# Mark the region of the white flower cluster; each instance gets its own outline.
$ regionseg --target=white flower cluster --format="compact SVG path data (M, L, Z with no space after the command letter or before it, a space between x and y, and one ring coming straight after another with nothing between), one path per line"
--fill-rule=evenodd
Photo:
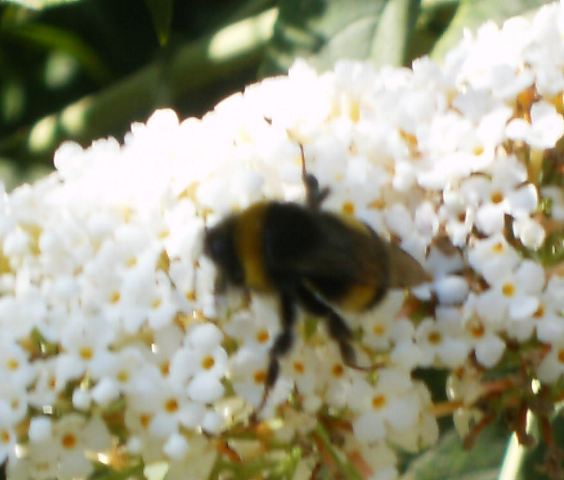
M508 345L535 344L540 352L531 368L538 380L551 385L564 377L564 271L542 265L535 254L544 244L546 233L539 210L540 200L550 200L552 222L564 222L564 196L560 186L541 185L533 176L532 158L554 148L564 133L564 5L545 6L532 20L512 19L499 28L489 23L450 52L441 67L425 57L415 62L412 69L387 68L377 71L366 64L346 62L321 75L299 61L286 77L267 79L225 100L202 119L178 120L172 111L157 111L146 124L134 124L123 145L111 139L97 141L88 149L65 143L55 155L56 172L33 185L25 185L0 198L0 462L8 459L9 479L83 478L102 465L121 465L128 459L169 462L171 478L205 479L222 453L244 459L253 453L221 439L247 419L262 397L270 346L280 329L276 297L236 292L214 295L215 266L202 253L203 228L260 200L273 199L303 202L298 141L304 145L307 169L332 190L322 208L361 218L383 237L393 239L423 264L434 280L412 292L391 291L384 302L372 311L346 319L358 335L354 347L364 363L385 353L388 366L371 374L346 367L322 325L302 314L295 348L282 361L282 372L262 416L283 418L282 426L272 432L280 442L297 443L316 432L322 415L324 428L344 424L341 449L368 478L383 480L398 477L392 445L412 451L437 441L438 429L428 388L410 375L416 367L442 367L458 372L458 392L471 391L476 384L476 368L493 368L501 362ZM306 455L296 470L312 470L315 465ZM429 313L414 322L413 302ZM475 393L461 398L468 406L475 400Z

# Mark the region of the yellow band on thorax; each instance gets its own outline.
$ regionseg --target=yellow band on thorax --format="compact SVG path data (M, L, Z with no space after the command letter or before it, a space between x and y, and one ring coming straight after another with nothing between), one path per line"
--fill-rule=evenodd
M260 290L264 290L268 289L270 283L265 268L263 255L264 249L263 245L264 221L266 209L268 205L265 203L258 203L253 205L240 214L236 228L236 247L239 258L243 267L245 278L245 284L250 288Z

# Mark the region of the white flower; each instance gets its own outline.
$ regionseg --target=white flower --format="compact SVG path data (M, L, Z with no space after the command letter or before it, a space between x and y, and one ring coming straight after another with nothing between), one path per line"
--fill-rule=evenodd
M545 273L543 268L538 264L530 260L523 260L515 270L502 274L492 282L490 288L477 297L476 309L482 318L492 323L503 322L506 316L512 321L518 321L533 315L539 306L539 296L545 284ZM506 328L511 331L511 322Z
M225 327L226 332L243 346L265 350L269 349L280 330L280 322L276 300L271 297L254 294L251 299L251 303L248 309L242 310L235 312Z
M362 343L378 350L384 350L390 347L391 336L393 327L404 301L405 297L403 292L398 290L389 292L382 303L361 318L360 323L363 332Z
M14 383L23 386L28 386L35 376L35 370L29 360L29 354L24 351L18 344L10 341L2 340L0 343L0 377L11 383Z
M534 103L531 107L531 124L522 119L512 119L507 126L507 136L514 140L522 140L528 143L531 147L541 149L552 148L564 133L564 120L561 114L557 112L554 106L543 100Z
M443 191L443 203L439 210L439 215L441 219L445 224L445 230L454 245L460 247L464 246L473 227L475 219L475 209L468 205L460 190L446 187Z
M63 376L59 370L58 365L58 358L55 357L39 363L35 366L36 370L36 380L31 389L28 395L30 405L39 408L49 406L54 404L58 396L65 387L68 379L67 376Z
M148 361L149 354L144 348L131 346L124 348L117 352L109 352L92 370L92 375L95 380L112 380L122 393L130 393L134 388L135 382L138 377L147 373L146 369L151 368Z
M171 480L199 480L203 478L208 478L218 455L217 447L214 441L201 435L195 435L187 439L189 448L183 458L179 459L173 459L170 463L167 473L167 477Z
M420 348L422 353L422 364L427 365L445 365L451 368L455 368L464 362L468 354L470 347L462 336L460 321L457 317L458 315L458 309L450 309L444 308L439 310L442 314L437 321L428 318L422 321L417 328L415 337L417 344Z
M174 460L178 460L184 457L189 450L189 445L184 436L177 433L173 433L167 440L163 448L164 453L170 458Z
M221 345L223 338L222 332L212 324L206 323L193 326L187 333L184 348L178 350L171 361L170 374L173 381L186 385L189 397L198 402L207 403L217 400L223 395L224 389L221 383L221 378L227 373L227 354Z
M115 400L119 397L120 391L119 383L113 379L109 378L103 378L97 382L97 384L91 389L91 398L99 405L103 406L107 406L111 402Z
M258 406L262 398L264 391L268 361L268 354L262 350L245 347L239 350L235 355L231 357L229 378L236 393L254 407ZM262 413L265 416L272 412L273 407L288 398L292 385L283 375L280 375L273 390L270 393L268 401Z
M468 259L469 263L474 270L482 275L488 283L495 283L499 278L511 273L518 265L520 261L520 256L512 246L507 241L504 236L500 234L496 234L481 240L476 240L471 246L468 251Z
M102 317L94 316L85 316L80 311L70 313L72 320L68 323L61 335L61 344L65 352L58 357L60 364L64 364L68 366L70 372L68 378L77 378L87 370L96 370L108 354L108 348L110 344L115 337L115 332L111 327Z
M464 325L467 344L473 348L477 361L485 367L490 368L497 364L505 351L506 345L492 324L485 322L478 317L472 316L468 316Z
M0 424L0 462L4 462L8 457L12 455L17 440L16 433L12 425L8 424L4 419Z
M74 414L69 414L53 424L51 434L31 443L28 454L29 458L28 468L30 472L31 478L46 478L39 473L40 469L57 478L68 479L87 476L93 471L93 464L84 456L85 450L90 449L103 450L109 448L111 444L110 436L102 420L98 416L86 421L84 417Z
M516 238L518 238L524 246L532 250L538 250L543 244L546 237L546 233L543 227L537 221L525 216L515 220L513 223L513 232Z
M434 289L437 295L439 302L443 304L455 304L463 302L467 296L469 291L469 286L466 280L460 276L456 275L450 275L437 279L434 283Z
M551 349L546 355L540 364L537 370L538 377L542 381L552 384L558 381L564 374L564 339L560 338L551 345Z
M29 437L32 442L40 442L46 440L50 438L52 434L52 420L44 415L39 417L33 417L31 420L28 433Z
M73 392L72 397L72 403L75 409L79 411L87 411L90 407L92 403L92 396L91 392L85 389L80 388L76 388Z
M265 421L247 432L258 435L266 424L278 441L303 445L320 420L335 415L339 438L335 454L359 465L365 478L392 480L399 476L393 445L412 452L437 441L438 431L430 394L424 384L411 380L414 369L431 366L450 370L448 395L466 406L455 413L455 425L467 428L480 412L472 407L483 392L482 380L506 367L506 349L535 348L539 380L556 385L564 374L564 277L559 266L548 268L533 259L564 214L564 196L556 186L543 186L529 163L560 143L564 128L559 100L564 86L564 5L542 8L534 18L509 20L501 28L491 23L463 39L439 65L428 58L416 60L411 69L376 69L365 63L344 60L322 75L300 60L287 76L265 80L227 98L201 119L180 120L172 110L156 111L146 123L133 124L122 145L114 139L97 140L87 149L67 142L55 153L55 173L8 194L0 187L0 462L9 457L8 475L16 479L84 478L92 473L92 459L115 446L133 462L168 462L170 479L205 479L230 448L245 461L245 447L232 436L263 399L272 346L281 330L279 297L263 292L217 289L220 272L202 250L206 228L258 201L305 202L299 147L304 146L306 169L331 191L321 207L325 211L358 219L417 258L434 279L408 292L392 290L373 310L352 314L339 311L340 301L332 303L353 331L351 342L362 370L345 365L337 342L326 333L324 318L311 318L298 304L292 349L279 359L280 373L259 416ZM314 449L300 460L302 471L311 476L320 454ZM528 256L506 238L508 225ZM270 442L260 442L261 454L271 455ZM386 356L387 367L365 371Z
M350 406L358 415L353 424L353 430L357 438L362 441L372 442L386 439L389 429L400 432L404 432L414 427L418 420L421 406L416 395L413 395L413 385L407 374L399 370L380 370L377 385L374 387L364 381L359 379L353 383L350 398Z
M16 285L17 290L14 295L6 295L0 298L0 327L4 338L22 339L28 337L34 328L38 328L48 339L53 340L56 338L49 335L49 330L47 322L47 304L37 288L31 285L28 279L24 281L27 285L20 288Z
M502 157L497 159L488 170L491 171L491 178L480 176L472 176L461 183L460 192L467 206L472 208L475 212L475 224L484 234L491 235L502 231L504 226L504 215L509 214L517 219L524 218L534 211L538 201L536 188L532 184L524 183L527 177L526 167L514 157Z
M0 378L0 417L2 421L12 425L16 425L20 421L24 419L27 413L29 400L27 392L24 386L8 382Z
M159 390L151 392L151 397L146 398L146 407L151 413L149 428L149 432L153 435L164 439L177 432L179 428L183 425L190 428L194 428L200 425L205 411L204 407L188 399L182 388L177 387L163 381L160 385L153 385Z
M549 344L558 341L564 337L564 323L559 313L559 309L556 303L552 301L551 297L546 290L539 296L539 304L536 310L531 314L516 321L511 322L507 329L509 335L514 338L522 342L529 340L535 331L538 339L543 342Z

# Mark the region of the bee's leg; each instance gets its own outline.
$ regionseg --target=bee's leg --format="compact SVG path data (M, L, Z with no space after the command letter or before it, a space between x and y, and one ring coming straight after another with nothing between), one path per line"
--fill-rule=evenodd
M332 339L336 341L339 347L343 363L348 367L360 370L372 370L380 365L363 366L358 365L354 349L350 342L352 341L353 337L352 331L347 325L343 318L321 299L320 299L306 287L302 286L298 291L298 297L302 306L307 310L315 315L321 316L325 318L327 322L328 332Z
M318 179L312 174L307 173L305 162L305 155L303 145L299 143L302 165L302 181L303 181L306 193L306 205L312 209L318 210L323 202L330 192L329 186L320 189Z
M227 289L227 283L224 275L219 271L217 271L213 283L213 292L216 297L225 293Z
M279 359L291 350L294 340L294 328L296 317L295 301L293 295L283 292L280 296L280 309L282 329L274 341L269 353L269 361L263 394L261 401L252 416L251 421L256 421L258 415L264 407L268 399L270 392L275 385L279 375L280 365Z

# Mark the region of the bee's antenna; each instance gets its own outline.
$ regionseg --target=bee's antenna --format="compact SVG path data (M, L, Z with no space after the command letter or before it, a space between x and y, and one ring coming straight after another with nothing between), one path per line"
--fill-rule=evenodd
M204 235L208 235L207 234L209 230L207 221L208 211L206 210L204 210L201 214L203 220L204 226Z
M301 165L302 179L307 186L307 178L308 176L305 163L305 156L304 147L302 143L298 143L298 144L300 151L301 161Z
M317 210L328 195L329 193L329 188L324 186L323 190L319 188L319 183L317 179L314 175L307 172L306 165L304 147L302 143L298 141L301 157L301 162L302 180L304 184L306 196L306 203L311 208Z

